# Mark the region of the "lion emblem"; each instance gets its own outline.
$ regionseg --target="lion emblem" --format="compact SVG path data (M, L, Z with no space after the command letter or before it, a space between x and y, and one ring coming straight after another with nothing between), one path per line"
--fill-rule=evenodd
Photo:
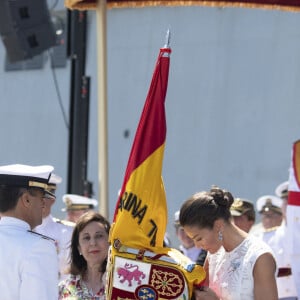
M143 279L147 276L141 271L140 272L138 265L134 265L132 264L126 263L124 267L119 267L117 270L118 275L120 279L120 283L124 283L126 281L128 282L128 286L132 286L132 281L134 280L139 284L143 283L142 282L141 279Z

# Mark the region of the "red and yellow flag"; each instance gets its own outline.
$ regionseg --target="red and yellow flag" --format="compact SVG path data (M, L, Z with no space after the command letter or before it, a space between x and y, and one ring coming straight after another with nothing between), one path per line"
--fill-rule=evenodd
M300 296L300 139L293 144L292 153L291 164L289 172L288 200L287 211L287 238L288 248L290 252L292 265L292 271L293 277L295 281L295 285L297 288L298 299Z
M197 266L177 250L172 248L162 247L167 224L167 205L165 191L162 176L162 170L166 136L165 98L167 90L170 58L171 48L165 47L160 50L149 90L137 129L116 208L110 236L111 248L108 263L106 292L108 299L114 300L129 299L150 299L154 300L185 299L190 299L193 291L193 286L202 282L205 278L205 272L201 266Z
M165 99L168 84L169 62L169 56L171 51L168 47L160 50L151 84L137 130L131 151L122 187L120 193L115 212L114 221L111 237L112 240L118 238L121 242L133 247L141 247L149 249L153 249L163 246L163 241L167 223L167 208L165 192L162 177L162 168L166 136Z

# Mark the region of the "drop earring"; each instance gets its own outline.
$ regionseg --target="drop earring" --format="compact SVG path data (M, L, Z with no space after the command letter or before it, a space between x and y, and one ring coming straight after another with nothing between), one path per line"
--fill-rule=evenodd
M219 241L223 241L223 234L220 230L218 233L218 239Z

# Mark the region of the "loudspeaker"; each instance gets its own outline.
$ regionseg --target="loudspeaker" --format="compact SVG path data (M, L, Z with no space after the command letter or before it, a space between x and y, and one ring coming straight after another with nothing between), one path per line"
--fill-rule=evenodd
M0 34L6 50L10 62L13 62L30 58L41 53L45 50L55 45L56 43L56 36L53 24L52 23L46 0L0 0Z

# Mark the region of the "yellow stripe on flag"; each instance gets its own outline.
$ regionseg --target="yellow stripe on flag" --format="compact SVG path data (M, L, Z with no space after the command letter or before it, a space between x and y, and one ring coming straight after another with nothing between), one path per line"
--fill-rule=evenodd
M132 173L126 185L126 189L122 196L118 210L115 223L113 225L111 236L111 240L119 239L123 243L129 246L136 247L141 247L154 250L157 247L162 247L167 223L167 209L165 191L162 177L156 175L161 173L161 168L164 150L164 145L162 145L140 165Z

